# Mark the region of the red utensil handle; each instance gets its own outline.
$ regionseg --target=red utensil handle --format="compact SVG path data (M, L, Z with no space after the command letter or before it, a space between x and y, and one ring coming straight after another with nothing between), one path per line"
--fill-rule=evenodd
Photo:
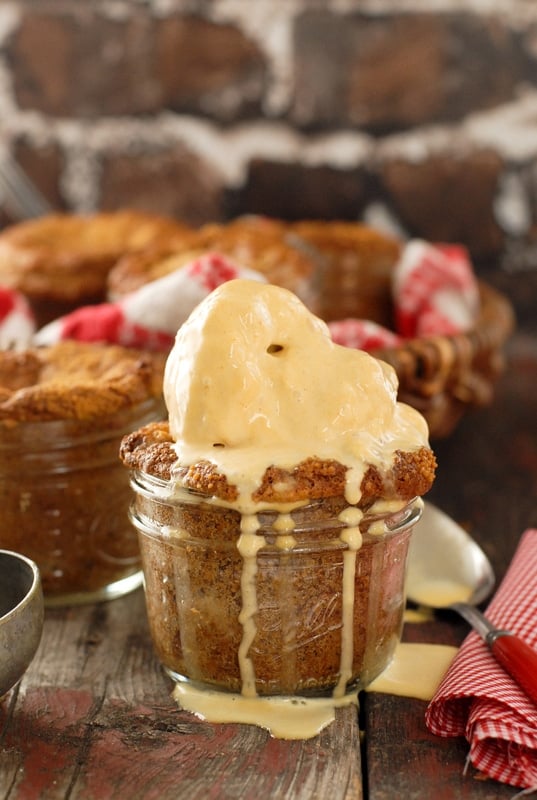
M498 636L491 644L491 650L495 657L505 670L511 675L530 698L537 704L537 652L515 635L506 634Z

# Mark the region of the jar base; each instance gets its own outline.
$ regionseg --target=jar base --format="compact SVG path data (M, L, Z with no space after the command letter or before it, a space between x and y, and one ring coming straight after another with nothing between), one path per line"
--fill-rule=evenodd
M141 586L143 582L143 572L140 570L121 579L96 590L65 593L54 595L45 595L44 601L47 608L81 605L89 604L106 601L118 598L132 592Z

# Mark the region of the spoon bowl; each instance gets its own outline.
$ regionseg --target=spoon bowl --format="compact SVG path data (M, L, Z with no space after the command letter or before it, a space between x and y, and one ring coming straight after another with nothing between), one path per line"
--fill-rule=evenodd
M18 683L33 659L41 638L44 618L44 602L39 571L35 563L23 555L8 550L0 550L0 698Z
M426 503L420 520L413 533L410 546L406 586L407 598L419 605L435 608L449 608L460 614L483 639L496 659L533 701L537 704L537 652L521 639L509 631L498 628L476 608L492 591L495 581L493 569L485 554L477 544L455 521L430 503Z
M421 519L413 532L409 549L409 559L406 586L408 599L419 605L425 605L437 608L447 608L456 602L467 602L477 606L490 595L495 583L495 577L491 564L483 551L464 529L445 513L430 503L425 502Z

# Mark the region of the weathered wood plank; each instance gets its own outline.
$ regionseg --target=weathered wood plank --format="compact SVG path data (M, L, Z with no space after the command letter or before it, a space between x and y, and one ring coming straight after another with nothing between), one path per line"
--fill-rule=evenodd
M511 787L489 780L484 780L471 768L463 775L468 747L463 739L447 740L434 736L427 731L424 721L426 702L371 693L366 696L364 714L366 721L365 735L367 744L366 757L369 800L393 800L398 797L407 800L497 800L512 798L515 790Z
M339 711L335 723L314 739L306 742L274 740L262 729L240 725L209 725L180 710L170 696L171 686L154 657L148 633L141 590L128 597L102 605L47 612L43 640L33 664L21 684L0 706L0 796L15 800L60 800L105 800L122 797L165 800L173 798L252 798L275 797L291 800L322 797L362 799L359 731L355 707Z

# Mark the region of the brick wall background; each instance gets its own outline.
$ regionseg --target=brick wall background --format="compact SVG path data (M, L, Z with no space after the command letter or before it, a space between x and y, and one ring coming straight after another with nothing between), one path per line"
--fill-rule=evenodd
M521 323L534 317L537 295L537 2L531 0L204 0L3 0L0 4L0 150L13 153L55 208L79 211L136 207L172 214L194 224L252 211L290 218L305 217L359 219L412 236L467 244L480 274L512 297ZM4 210L0 225L10 222Z

